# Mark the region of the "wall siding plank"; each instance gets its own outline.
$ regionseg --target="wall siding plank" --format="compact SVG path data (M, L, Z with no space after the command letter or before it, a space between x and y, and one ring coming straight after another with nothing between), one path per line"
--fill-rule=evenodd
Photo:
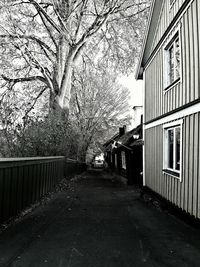
M198 207L197 204L198 186L198 149L199 145L198 134L199 129L198 114L195 114L194 117L194 142L193 147L194 145L193 157L194 161L193 162L193 190L192 205L193 209L192 213L196 216L197 216L197 211Z
M190 129L189 146L188 163L189 167L188 176L188 185L189 189L188 194L188 212L191 213L193 212L193 178L194 180L193 173L193 169L194 157L193 153L194 149L194 115L190 116L189 117Z

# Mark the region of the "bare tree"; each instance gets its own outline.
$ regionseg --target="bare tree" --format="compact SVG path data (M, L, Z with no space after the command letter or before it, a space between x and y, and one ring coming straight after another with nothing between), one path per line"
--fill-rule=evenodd
M117 61L118 64L123 63L125 69L126 63L125 58L130 59L129 55L131 44L134 49L133 52L136 51L133 40L135 38L139 41L143 25L141 22L146 15L149 0L45 0L2 0L0 6L1 13L0 24L0 56L1 54L0 64L2 67L2 78L8 88L11 89L20 83L29 83L37 81L38 87L45 84L45 88L50 90L50 108L69 111L69 106L71 95L71 80L74 67L79 63L80 56L84 53L90 54L91 50L95 50L97 45L99 45L99 57L106 53L111 58L111 62ZM123 37L126 44L122 45ZM130 30L133 34L130 36ZM115 51L111 55L111 51ZM40 95L41 91L37 93Z
M88 148L97 147L105 141L110 136L114 134L118 130L119 126L130 123L130 118L128 114L130 111L130 107L128 101L130 97L130 93L128 89L121 86L117 81L114 73L107 73L103 70L94 68L94 66L84 68L81 72L75 73L73 81L70 116L70 118L79 133L79 138L78 142L79 150L77 154L80 160L85 160Z

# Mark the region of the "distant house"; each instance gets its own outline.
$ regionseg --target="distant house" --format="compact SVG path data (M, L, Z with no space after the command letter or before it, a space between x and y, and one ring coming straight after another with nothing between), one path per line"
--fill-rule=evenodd
M117 164L117 163L115 155L113 154L113 150L115 146L117 141L118 141L120 137L124 135L126 131L126 126L124 126L119 128L119 132L116 134L105 143L103 144L104 150L105 159L109 167L113 168L115 166L116 168Z
M138 126L141 122L141 118L143 117L143 106L139 105L135 106L133 106L133 117L132 128L134 128Z
M143 184L183 210L200 219L200 0L154 0L152 4L148 28L144 42L143 49L135 78L145 80L144 126L144 169Z
M142 175L141 177L142 169L142 148L143 144L142 135L142 124L130 131L126 132L121 131L107 142L104 146L105 148L106 160L112 170L116 172L126 178L128 184L138 184L142 185Z

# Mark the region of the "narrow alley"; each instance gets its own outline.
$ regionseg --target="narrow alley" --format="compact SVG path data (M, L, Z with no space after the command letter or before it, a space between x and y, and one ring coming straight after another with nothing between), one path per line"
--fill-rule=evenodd
M0 234L0 266L5 267L41 267L45 266L52 267L132 267L146 266L148 267L177 266L186 267L199 266L200 258L200 230L193 228L176 218L145 203L140 197L140 189L136 187L123 185L114 181L112 175L100 170L93 170L83 174L82 178L72 181L72 187L67 190L55 193L46 205L39 206L17 223L9 227Z

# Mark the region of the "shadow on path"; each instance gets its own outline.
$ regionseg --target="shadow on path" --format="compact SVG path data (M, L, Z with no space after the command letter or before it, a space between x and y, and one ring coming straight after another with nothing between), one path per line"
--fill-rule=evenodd
M24 217L21 221L5 230L0 236L0 266L5 267L40 267L44 266L53 267L137 267L143 266L152 267L176 266L186 267L199 266L200 258L200 231L192 228L175 218L146 205L140 198L140 192L138 188L125 186L113 180L113 176L101 170L90 170L80 176L74 178L70 183L70 188L66 191L55 193L47 204L37 208L30 214Z

